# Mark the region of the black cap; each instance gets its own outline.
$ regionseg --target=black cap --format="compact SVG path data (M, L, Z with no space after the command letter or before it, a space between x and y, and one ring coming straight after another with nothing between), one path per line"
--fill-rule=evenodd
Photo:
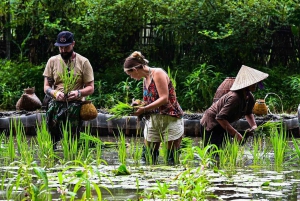
M63 31L58 34L56 43L53 45L58 46L67 46L73 43L74 39L74 34L68 31Z

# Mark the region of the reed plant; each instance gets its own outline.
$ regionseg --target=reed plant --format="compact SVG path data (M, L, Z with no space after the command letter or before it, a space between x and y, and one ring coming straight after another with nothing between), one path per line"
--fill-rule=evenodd
M287 132L285 128L284 127L283 122L281 122L280 127L274 126L270 135L270 141L273 148L274 154L274 164L277 169L281 168L283 164L287 148Z
M45 120L46 119L42 118L41 125L37 125L36 128L36 134L37 132L36 140L38 147L37 157L38 157L40 161L40 165L43 167L53 167L56 156L54 152L53 147L54 146L52 141L51 136L47 129L47 125Z

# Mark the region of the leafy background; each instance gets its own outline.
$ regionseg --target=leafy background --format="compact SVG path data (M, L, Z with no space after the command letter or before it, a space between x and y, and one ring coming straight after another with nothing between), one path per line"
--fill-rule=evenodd
M255 92L256 98L263 98L269 93L275 93L279 96L269 96L266 100L272 111L281 112L281 98L285 112L295 112L299 103L299 68L300 4L292 0L252 0L248 1L200 0L68 0L22 0L7 1L0 1L0 55L2 59L0 69L1 78L0 83L0 103L2 109L13 109L24 88L35 86L38 97L43 99L43 79L42 75L45 64L50 56L57 54L58 50L54 45L57 34L63 30L69 30L74 33L76 42L75 51L89 59L94 69L95 77L95 93L90 97L98 107L111 107L119 101L129 101L132 97L141 98L141 83L130 79L123 73L122 66L124 60L131 52L138 50L142 52L150 62L150 65L164 68L176 80L176 90L179 101L184 110L197 111L202 111L210 106L215 92L220 83L227 77L234 77L242 65L247 65L266 72L271 76L264 81L265 89Z

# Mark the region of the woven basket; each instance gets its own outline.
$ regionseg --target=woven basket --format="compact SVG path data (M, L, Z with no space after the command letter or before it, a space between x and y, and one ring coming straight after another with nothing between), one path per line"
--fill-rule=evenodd
M82 104L80 111L80 115L81 119L85 121L89 121L94 119L98 116L98 112L97 110L91 101L84 101Z
M235 77L227 77L219 86L217 89L213 99L213 102L217 102L223 95L229 92L231 87L233 84L235 80Z
M42 104L40 100L35 94L35 87L30 88L24 89L24 92L21 97L17 102L16 105L16 109L19 110L33 111L41 108Z
M257 99L253 109L253 113L259 116L262 115L267 115L268 113L268 108L266 104L265 105L265 100L263 99Z

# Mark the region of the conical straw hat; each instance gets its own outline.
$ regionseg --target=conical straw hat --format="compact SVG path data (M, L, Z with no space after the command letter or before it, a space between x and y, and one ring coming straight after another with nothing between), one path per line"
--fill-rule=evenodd
M245 88L261 81L267 78L269 75L267 74L247 66L243 65L239 71L231 88L229 89L232 91L234 91Z

